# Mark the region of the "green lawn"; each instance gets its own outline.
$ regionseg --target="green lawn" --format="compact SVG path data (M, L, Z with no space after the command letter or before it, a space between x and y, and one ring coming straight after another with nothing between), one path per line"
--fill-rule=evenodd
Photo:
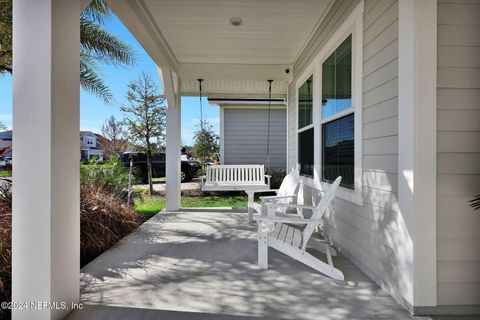
M0 171L0 177L11 177L12 175L11 171Z
M225 197L213 196L183 196L181 200L181 206L186 208L191 207L246 207L247 203L247 198L242 196L229 196ZM135 202L135 208L137 212L148 215L154 214L160 211L165 208L165 197L145 197L143 201L137 200Z

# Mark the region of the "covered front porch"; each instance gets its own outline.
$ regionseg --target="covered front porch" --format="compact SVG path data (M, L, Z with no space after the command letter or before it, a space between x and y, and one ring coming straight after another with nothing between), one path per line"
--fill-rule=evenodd
M410 319L409 313L343 256L337 257L335 263L345 274L346 281L337 281L316 272L312 269L270 248L270 262L268 272L257 268L257 250L256 225L247 223L247 212L241 208L207 209L201 208L159 213L141 226L139 230L123 239L120 243L97 258L81 270L81 300L86 308L75 312L67 319L242 319L246 318L279 319ZM312 253L326 259L319 251L312 249Z
M81 299L88 307L69 316L73 318L109 318L153 317L225 319L224 315L295 319L408 318L410 313L431 314L441 303L449 307L452 299L444 293L456 292L437 286L436 102L437 0L421 0L226 1L112 0L107 3L157 64L167 102L166 127L166 213L158 215L80 271L79 266L80 239L78 150L79 112L79 14L90 1L16 0L14 11L14 98L15 150L13 216L13 301L50 301L77 302ZM324 156L331 148L324 137L327 123L339 128L341 119L350 121L332 150L346 144L350 182L339 194L325 224L333 242L345 255L337 258L336 265L345 274L346 282L334 281L279 253L271 252L269 271L258 270L255 226L248 224L246 212L207 209L187 210L181 208L181 97L198 95L198 80L204 79L203 93L210 98L239 100L280 99L287 103L287 169L301 168L305 185L323 188L330 184L324 173ZM14 319L61 319L72 310L13 310ZM337 73L328 73L330 57L336 57L345 42L345 64L334 62L340 71L345 69L343 83L336 80ZM349 107L323 117L325 100L337 100ZM474 288L465 301L453 302L477 309ZM305 191L301 201L311 201L312 195ZM40 148L49 155L36 160ZM321 81L335 88L333 96ZM32 146L33 137L46 143ZM274 81L269 93L268 80ZM445 299L437 300L439 291Z

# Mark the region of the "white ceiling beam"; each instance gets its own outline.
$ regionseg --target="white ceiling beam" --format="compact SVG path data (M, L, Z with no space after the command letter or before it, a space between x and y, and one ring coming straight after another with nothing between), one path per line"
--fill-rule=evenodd
M293 71L291 65L267 64L237 64L205 63L201 64L185 63L179 64L178 73L182 79L196 79L201 78L207 80L263 80L265 81L269 79L280 80L288 82L292 81L292 75Z
M213 80L209 78L204 78L204 82L202 84L203 93L207 96L214 96L217 98L265 98L268 93L268 84L267 80ZM188 79L186 80L182 78L181 87L182 95L198 95L199 91L198 81L195 79ZM283 80L277 80L272 83L272 98L285 98L288 90L288 82Z
M105 0L119 18L159 67L168 67L175 71L178 69L178 62L174 54L144 4L142 0Z

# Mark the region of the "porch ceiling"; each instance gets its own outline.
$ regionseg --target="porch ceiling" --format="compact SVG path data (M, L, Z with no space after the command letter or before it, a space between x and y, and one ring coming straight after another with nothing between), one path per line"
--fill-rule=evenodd
M295 60L328 11L333 0L165 0L110 0L109 4L119 17L159 66L169 66L178 74L182 81L182 93L195 93L189 81L204 77L206 92L223 93L233 91L244 94L249 92L243 90L247 88L253 93L264 93L268 87L262 82L270 78L282 82L291 81L292 67ZM240 17L244 23L238 27L230 26L230 18ZM279 84L273 89L278 93L286 93L286 85ZM216 81L215 85L209 86L208 81ZM290 69L289 73L284 71Z
M286 0L267 1L249 0L179 0L175 1L167 0L144 0L145 5L170 46L179 63L275 64L291 64L326 9L330 0L300 0L296 1ZM243 24L238 27L231 26L229 20L234 17L243 18Z

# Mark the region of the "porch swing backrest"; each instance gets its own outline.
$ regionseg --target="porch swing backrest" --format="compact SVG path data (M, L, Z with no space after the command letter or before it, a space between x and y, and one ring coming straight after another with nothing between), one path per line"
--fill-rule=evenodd
M212 165L207 167L207 171L206 176L203 177L202 182L202 190L237 190L264 189L269 188L269 183L266 178L264 165Z

